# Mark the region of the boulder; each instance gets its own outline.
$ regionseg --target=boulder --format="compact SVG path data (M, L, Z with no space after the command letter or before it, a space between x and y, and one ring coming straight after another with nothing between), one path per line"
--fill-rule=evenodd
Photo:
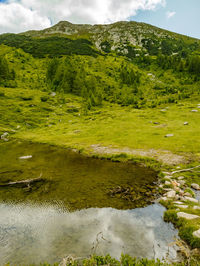
M200 229L198 230L193 232L193 236L199 238L200 238Z
M192 220L195 219L200 218L198 215L195 215L182 212L178 212L177 214L178 218L183 218L188 220Z
M194 183L190 185L192 186L191 187L196 190L200 190L200 186L198 184Z

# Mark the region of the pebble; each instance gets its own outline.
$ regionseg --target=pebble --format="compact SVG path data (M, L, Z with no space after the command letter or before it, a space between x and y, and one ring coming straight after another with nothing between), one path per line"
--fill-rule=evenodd
M178 218L184 218L188 220L190 220L200 218L198 215L195 215L182 212L178 212L177 214Z
M184 125L188 125L189 123L188 122L184 122Z
M200 238L200 229L198 230L193 232L193 236L198 237L196 238Z

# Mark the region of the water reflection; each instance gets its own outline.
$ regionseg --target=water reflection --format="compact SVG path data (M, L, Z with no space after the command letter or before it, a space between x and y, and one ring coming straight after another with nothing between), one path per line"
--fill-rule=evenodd
M67 212L62 209L49 206L14 205L0 204L0 260L2 265L9 261L16 264L25 264L38 263L44 261L51 263L58 261L65 256L70 254L76 257L86 257L96 251L97 254L104 255L108 253L112 256L119 258L122 252L138 257L159 258L161 259L167 255L169 248L171 258L176 258L176 253L175 248L169 245L177 236L177 232L171 224L164 223L162 217L164 209L161 205L155 204L142 209L126 210L118 210L110 208L93 208L72 212Z

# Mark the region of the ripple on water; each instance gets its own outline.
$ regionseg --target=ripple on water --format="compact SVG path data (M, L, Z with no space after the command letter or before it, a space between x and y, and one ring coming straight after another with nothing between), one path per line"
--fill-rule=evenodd
M0 204L0 256L2 265L9 261L16 264L25 264L38 263L46 261L50 263L58 261L65 256L70 254L76 257L86 257L94 252L100 255L106 255L108 252L112 256L119 258L122 252L138 257L161 258L166 257L169 249L171 258L176 258L176 253L175 247L170 245L177 236L177 232L171 224L164 223L162 218L164 209L161 205L157 204L151 205L145 208L140 208L132 210L118 210L111 208L93 208L72 212L64 211L62 208L50 206L37 206L20 204L14 205L4 204Z

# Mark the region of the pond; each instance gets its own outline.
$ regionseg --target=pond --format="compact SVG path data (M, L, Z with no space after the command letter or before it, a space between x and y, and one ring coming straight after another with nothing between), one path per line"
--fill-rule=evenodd
M120 163L86 157L67 150L51 146L16 141L0 144L0 266L9 261L14 264L25 264L38 263L46 261L52 263L60 260L67 255L72 255L76 257L86 257L94 253L101 255L109 254L119 259L122 252L139 257L158 258L162 259L168 256L174 259L176 255L176 247L171 244L177 236L177 232L171 224L164 223L162 218L164 210L162 206L156 203L152 203L156 197L156 173L150 169L129 163ZM36 181L27 183L23 181L32 179Z

